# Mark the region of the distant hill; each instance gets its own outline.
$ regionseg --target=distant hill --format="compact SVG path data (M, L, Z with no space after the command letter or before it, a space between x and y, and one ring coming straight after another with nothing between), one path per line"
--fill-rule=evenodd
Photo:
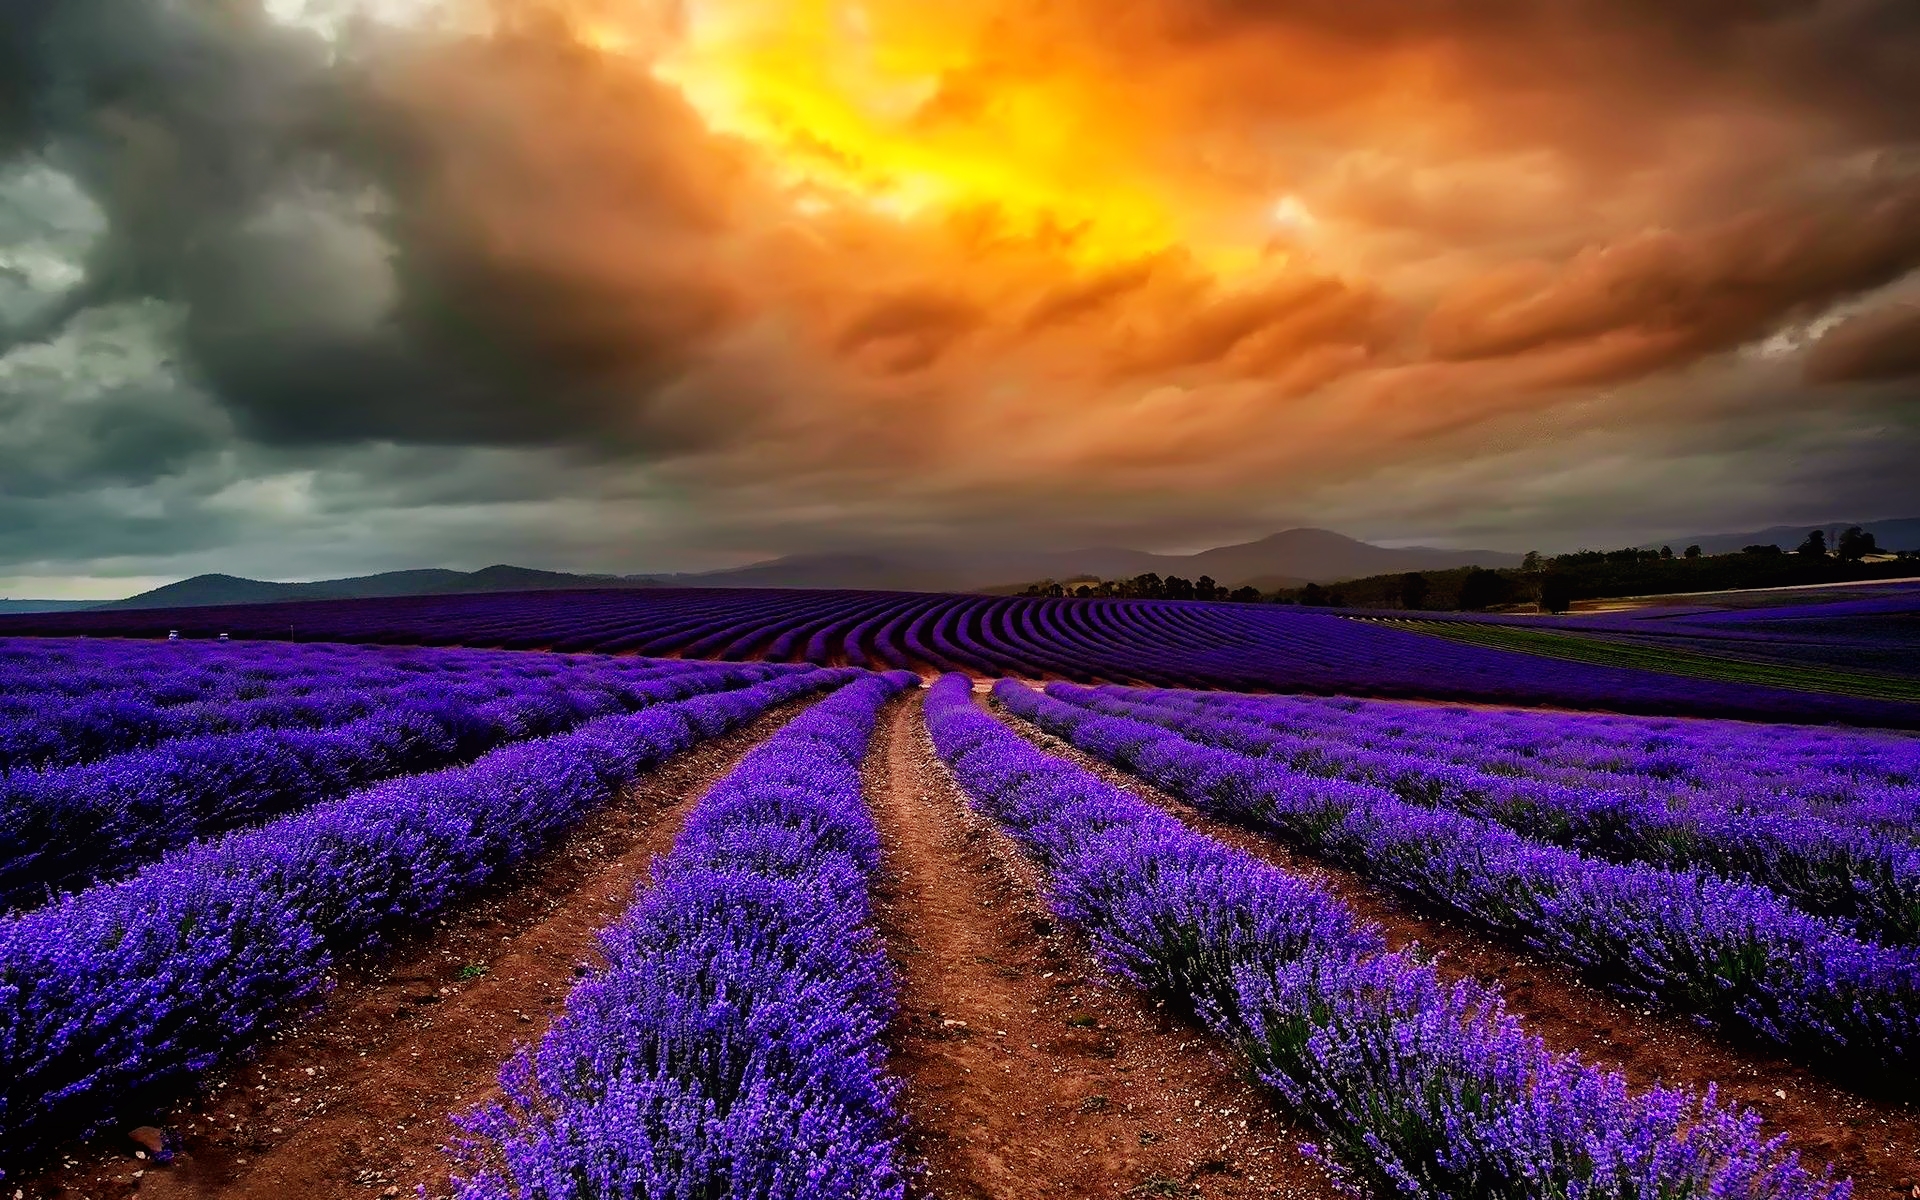
M1647 544L1648 549L1669 544L1677 554L1689 545L1701 545L1704 554L1721 554L1737 552L1746 546L1773 544L1788 552L1799 546L1811 529L1824 529L1829 547L1836 545L1839 533L1850 526L1857 525L1874 536L1879 548L1891 551L1920 549L1920 517L1874 521L1849 521L1820 524L1785 525L1741 533L1724 533L1679 537Z
M969 585L961 580L965 574L929 555L926 559L882 554L817 554L787 556L738 568L708 572L649 577L653 583L679 586L757 588L842 588L917 591L966 590Z
M1255 541L1183 555L1167 555L1116 547L1096 547L1054 552L958 550L854 555L791 556L732 570L654 578L680 586L829 587L964 591L1001 590L1045 579L1087 578L1120 579L1150 573L1196 579L1203 574L1230 588L1250 584L1267 588L1333 582L1378 573L1451 569L1463 566L1515 566L1521 556L1497 551L1380 547L1322 529L1293 529Z
M1273 578L1325 584L1382 573L1454 569L1472 566L1493 567L1519 566L1522 555L1482 550L1448 550L1425 547L1384 548L1321 529L1295 529L1249 543L1213 549L1185 558L1176 573L1191 579L1202 573L1229 587Z
M1195 579L1205 574L1224 586L1294 587L1392 572L1440 570L1473 565L1493 567L1518 565L1519 556L1502 552L1380 547L1325 530L1296 528L1252 542L1183 555L1164 555L1109 546L1057 552L956 550L796 555L719 571L665 575L573 574L499 565L472 572L428 568L305 583L268 582L221 574L201 575L97 607L105 609L153 609L267 602L580 588L633 587L841 588L916 591L977 591L1073 577L1128 578L1149 572Z
M651 587L660 585L646 578L559 573L498 564L472 572L438 569L405 570L360 577L300 583L267 582L220 574L201 575L95 607L108 610L155 609L302 600L353 599L416 595L571 589L593 587Z
M37 600L27 599L0 599L0 614L9 613L34 613L82 610L99 606L100 601Z

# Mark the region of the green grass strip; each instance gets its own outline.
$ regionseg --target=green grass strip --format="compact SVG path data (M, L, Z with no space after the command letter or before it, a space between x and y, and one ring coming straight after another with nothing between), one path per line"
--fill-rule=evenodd
M1512 626L1440 620L1370 619L1381 625L1473 644L1598 665L1643 669L1684 676L1883 700L1920 701L1920 681L1821 667L1764 663L1660 646L1625 643L1577 633L1525 629Z

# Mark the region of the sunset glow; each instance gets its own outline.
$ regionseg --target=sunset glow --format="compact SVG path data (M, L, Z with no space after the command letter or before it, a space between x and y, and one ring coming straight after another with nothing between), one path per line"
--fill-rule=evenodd
M103 465L102 526L176 510L244 524L229 498L299 479L313 502L287 522L358 508L364 463L415 457L426 492L601 513L595 545L672 541L691 561L964 528L978 538L1190 546L1302 522L1390 538L1532 545L1532 530L1747 524L1785 488L1804 498L1796 521L1902 510L1879 496L1908 486L1920 333L1920 10L1902 0L1736 6L1603 0L1128 0L238 0L211 6L144 0L36 0L0 41L0 393L45 438L97 418L42 398L85 394L139 413L138 443L177 453L156 477ZM14 474L58 491L42 465L96 461L42 445L34 432ZM493 519L459 508L481 541Z
M1062 46L1027 59L1005 43L1006 24L985 6L758 0L704 0L688 8L683 36L658 60L656 75L684 92L715 131L742 138L770 155L779 179L795 198L855 206L905 222L967 221L985 237L1028 241L1080 266L1112 265L1182 246L1222 265L1246 262L1253 247L1233 239L1209 200L1179 193L1178 181L1156 175L1127 123L1138 99L1096 77ZM1247 213L1246 233L1257 227L1257 214Z

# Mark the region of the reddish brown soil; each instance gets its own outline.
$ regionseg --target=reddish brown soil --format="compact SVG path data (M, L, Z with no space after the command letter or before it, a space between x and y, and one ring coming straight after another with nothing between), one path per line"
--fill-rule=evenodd
M923 731L921 693L912 693L885 715L866 769L867 793L883 832L886 870L877 897L880 923L900 979L901 1014L892 1033L894 1069L905 1078L910 1151L924 1171L911 1194L948 1200L1119 1196L1324 1197L1334 1190L1296 1149L1303 1137L1237 1076L1229 1054L1198 1032L1160 1015L1132 992L1107 985L1080 944L1052 924L1039 900L1034 875L1012 844L968 809Z
M1290 872L1309 877L1381 927L1394 949L1418 943L1444 973L1501 985L1511 1011L1555 1050L1577 1052L1584 1060L1623 1072L1635 1086L1661 1082L1701 1089L1717 1081L1721 1098L1758 1110L1814 1168L1831 1161L1838 1175L1852 1177L1859 1200L1920 1200L1920 1114L1913 1106L1883 1103L1858 1096L1791 1062L1722 1040L1684 1019L1636 1007L1573 979L1565 968L1507 948L1440 920L1420 916L1370 888L1355 875L1309 859L1271 837L1206 816L1173 797L1003 712L1003 718L1034 742L1171 813L1196 830Z
M448 1195L448 1160L441 1148L458 1135L447 1116L497 1097L497 1070L516 1047L539 1038L576 980L576 965L599 961L594 932L612 923L631 903L655 856L668 850L686 809L751 748L799 710L797 705L780 709L741 731L695 748L647 778L512 880L448 914L433 930L348 970L319 1012L290 1030L163 1122L182 1137L185 1151L165 1168L135 1159L132 1144L93 1147L76 1154L76 1164L20 1185L26 1197L289 1200L413 1195L418 1184L432 1197Z

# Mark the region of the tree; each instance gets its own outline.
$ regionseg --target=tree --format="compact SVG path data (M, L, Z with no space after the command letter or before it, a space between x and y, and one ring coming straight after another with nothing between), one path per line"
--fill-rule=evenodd
M1742 554L1766 556L1777 556L1782 554L1780 547L1773 544L1753 544L1743 547Z
M1323 605L1326 600L1326 592L1319 584L1310 582L1303 589L1300 602L1307 605Z
M1856 562L1869 555L1877 553L1877 547L1874 535L1865 531L1860 526L1854 525L1842 532L1838 540L1838 555L1843 561Z
M1531 550L1524 556L1521 569L1527 573L1536 573L1543 569L1543 556L1536 550Z
M1827 556L1827 548L1824 530L1816 529L1810 531L1795 552L1802 556L1812 558L1823 558Z
M1259 590L1250 585L1235 589L1227 599L1236 602L1258 602L1261 597Z
M1503 602L1507 595L1507 584L1505 579L1496 572L1482 568L1474 568L1463 580L1460 597L1459 606L1462 610L1473 611L1483 610Z
M1572 601L1572 584L1568 577L1555 573L1548 573L1542 577L1540 584L1540 608L1551 613L1564 613L1570 610Z
M1400 598L1403 606L1408 609L1419 609L1424 607L1430 591L1429 582L1422 573L1412 572L1402 576L1399 587Z
M1695 544L1687 547L1684 552L1684 558L1690 561L1699 559L1702 555L1702 546Z
M1211 577L1203 574L1196 582L1194 586L1194 597L1199 600L1210 601L1217 599L1223 590L1216 583Z
M1673 552L1670 546L1666 545L1662 545L1659 551L1659 555L1662 560L1671 560L1674 556Z
M1164 580L1164 597L1171 599L1195 599L1195 594L1194 584L1185 578L1171 575Z

